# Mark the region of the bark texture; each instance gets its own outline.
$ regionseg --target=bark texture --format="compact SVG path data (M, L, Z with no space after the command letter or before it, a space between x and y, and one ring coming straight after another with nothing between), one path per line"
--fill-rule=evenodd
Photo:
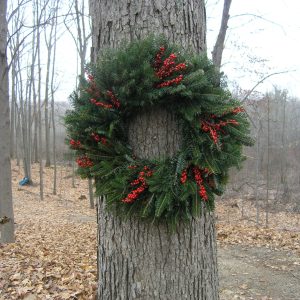
M153 225L135 220L122 221L105 212L104 202L100 199L98 205L98 299L141 299L145 300L166 299L206 299L213 300L218 299L218 285L214 215L203 209L201 218L181 226L176 233L170 233L165 225ZM160 0L123 1L111 0L90 0L90 13L92 17L92 38L93 42L92 61L106 47L117 47L124 40L129 41L145 37L150 34L157 33L162 33L171 41L189 49L199 52L206 51L206 24L204 0L178 0L174 1ZM180 127L174 116L165 108L142 112L130 121L128 134L130 143L136 155L141 158L163 158L167 156L172 156L180 149L182 137Z
M144 112L137 115L130 121L128 134L129 142L135 155L140 158L147 159L171 157L175 155L180 150L182 138L180 127L175 115L165 109L157 108L150 111Z
M187 49L191 49L197 52L206 51L206 29L204 0L176 0L172 1L166 0L141 0L137 1L131 0L124 1L116 0L90 0L90 12L92 19L92 30L93 58L95 59L103 47L116 47L123 41L129 41L142 38L154 33L162 33L171 41L179 44Z
M6 13L7 5L6 1L0 1L0 167L0 239L0 243L14 242L14 221L12 200L11 177L10 150L10 119L8 87L8 70L6 52L7 25L6 18Z
M135 299L150 300L159 299L163 300L204 299L211 300L218 299L217 287L218 287L216 254L215 231L213 218L208 213L203 213L199 219L180 227L178 231L171 234L165 226L152 225L134 220L124 222L105 213L104 203L100 200L98 206L98 224L99 258L98 262L99 268L98 299Z

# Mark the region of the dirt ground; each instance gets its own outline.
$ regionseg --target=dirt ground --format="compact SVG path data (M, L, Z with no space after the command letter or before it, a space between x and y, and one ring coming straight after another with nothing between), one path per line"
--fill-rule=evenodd
M289 251L274 250L263 247L249 247L236 245L222 247L218 249L219 270L220 282L220 297L225 300L238 299L257 299L290 300L300 300L300 257Z
M15 165L13 169L14 201L17 243L8 245L0 245L0 300L9 299L43 300L48 299L93 299L96 286L96 228L95 211L90 209L87 197L87 182L77 179L75 188L71 188L70 168L59 168L59 175L57 196L52 194L51 168L45 170L45 199L42 203L39 199L39 189L38 185L19 187L20 171ZM220 298L224 300L241 299L275 300L280 299L285 300L300 299L300 251L299 216L281 214L270 218L270 228L266 229L256 227L245 219L241 220L236 205L220 202L217 210L218 222L218 255L220 279ZM37 165L33 171L35 183L38 179Z

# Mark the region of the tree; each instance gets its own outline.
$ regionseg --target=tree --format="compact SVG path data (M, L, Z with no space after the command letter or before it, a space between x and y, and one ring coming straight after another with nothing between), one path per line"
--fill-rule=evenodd
M0 183L0 242L5 243L10 242L14 242L14 221L12 199L11 176L10 151L10 129L9 106L8 83L8 71L6 50L7 40L7 23L6 19L7 3L6 1L1 1L0 4L0 141L1 139L0 148L0 165L1 163L0 174L1 179Z
M98 271L99 275L98 290L98 299L131 299L135 298L148 299L218 299L218 284L214 214L208 212L203 206L201 218L192 220L187 226L179 227L176 233L171 234L165 225L151 225L131 219L127 221L117 219L106 212L104 202L100 199L98 207ZM105 47L118 47L123 40L130 41L144 37L152 33L162 33L171 41L181 45L184 49L191 49L197 52L206 52L206 30L205 7L203 0L172 2L162 1L116 1L90 0L90 12L92 17L93 31L92 41L93 47L92 56L95 62L97 56ZM166 110L154 111L147 112L151 124L158 124L162 120L164 125L147 128L152 134L156 129L157 136L164 136L168 133L168 140L172 141L173 148L167 153L162 153L164 140L157 138L155 144L144 136L137 143L136 153L149 156L170 155L178 149L178 125ZM129 140L140 127L149 126L146 122L138 122L147 116L141 113L138 119L133 121L130 125Z
M64 23L68 31L71 35L76 46L78 57L79 55L80 71L79 76L82 78L85 74L86 55L88 47L89 42L91 37L91 31L90 24L86 24L88 20L85 14L86 6L87 2L84 0L79 6L78 0L74 0L70 5L70 9L68 17L71 17L71 24L76 26L76 34L73 32L67 19L65 19ZM89 194L90 208L94 210L94 202L93 183L92 179L88 177ZM75 167L73 162L72 169L73 173L72 180L72 186L75 187L75 173L74 175Z
M232 0L224 0L223 11L221 24L218 36L212 52L212 58L213 62L218 70L220 70L221 66L223 50L224 50L224 44L228 25L229 17L229 13Z

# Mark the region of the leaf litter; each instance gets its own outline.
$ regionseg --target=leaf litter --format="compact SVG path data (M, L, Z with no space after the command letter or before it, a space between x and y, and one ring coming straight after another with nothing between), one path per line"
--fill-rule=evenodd
M12 163L14 209L16 228L16 244L0 245L0 300L9 299L24 299L28 300L49 299L94 299L97 283L97 227L95 210L89 208L88 191L87 181L76 178L75 189L72 185L71 166L58 166L57 195L53 195L53 168L44 168L44 201L39 200L39 181L38 164L33 164L32 171L34 185L19 187L18 182L22 176L21 168ZM218 201L216 210L217 220L217 230L219 246L224 248L228 245L241 245L252 247L269 247L273 249L281 249L293 251L300 256L299 215L295 214L282 213L271 215L269 229L262 226L254 226L253 220L255 213L255 207L250 203L244 204L244 210L249 218L241 219L239 210L235 204L236 200L230 201Z

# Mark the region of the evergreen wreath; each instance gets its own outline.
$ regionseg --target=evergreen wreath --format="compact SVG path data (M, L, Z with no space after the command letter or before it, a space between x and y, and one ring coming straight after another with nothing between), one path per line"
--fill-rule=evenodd
M238 101L234 100L222 80L220 86L220 75L206 56L187 53L170 44L162 37L151 37L144 40L136 41L115 50L110 49L103 53L96 64L87 66L87 78L82 78L79 90L70 95L73 109L67 112L65 119L68 133L70 146L76 153L79 174L83 177L93 177L95 181L97 195L105 195L106 207L117 215L145 219L164 221L174 225L183 220L188 220L199 215L201 209L204 205L211 211L214 207L214 194L221 195L228 178L229 168L233 166L239 167L244 158L242 151L242 145L252 146L253 141L250 137L249 124L245 111ZM168 107L177 117L181 125L183 138L182 147L175 156L163 159L148 160L136 158L128 142L128 121L141 111L161 106Z

